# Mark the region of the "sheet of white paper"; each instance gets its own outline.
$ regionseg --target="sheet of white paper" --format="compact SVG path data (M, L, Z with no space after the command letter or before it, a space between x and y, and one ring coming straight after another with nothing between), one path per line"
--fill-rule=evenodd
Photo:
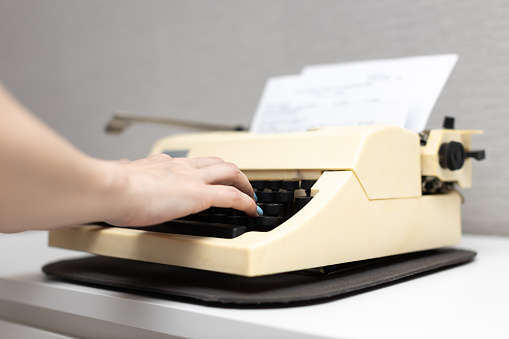
M249 131L255 133L271 133L301 131L316 127L325 126L364 124L389 124L401 126L417 132L423 130L434 105L457 60L457 55L449 54L395 59L377 60L338 64L309 66L303 69L301 75L288 76L269 79L263 93Z
M420 56L404 58L367 61L340 64L326 65L318 65L305 67L301 72L301 76L317 78L355 76L355 72L359 70L377 72L377 71L389 73L394 77L400 77L411 89L408 101L409 105L405 127L416 132L419 132L425 129L427 121L438 98L458 59L458 55L454 54L444 54L440 55Z
M254 133L274 133L304 131L315 127L346 125L367 124L391 124L404 126L408 107L408 96L406 83L399 77L395 77L386 72L373 72L369 70L357 70L354 75L339 77L312 77L288 76L269 79L267 83L252 123L250 131Z

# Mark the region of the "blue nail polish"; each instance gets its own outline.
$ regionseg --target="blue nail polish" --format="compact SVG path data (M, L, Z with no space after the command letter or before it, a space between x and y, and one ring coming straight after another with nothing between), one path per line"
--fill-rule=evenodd
M257 212L259 216L263 216L263 211L258 205L257 207Z
M254 191L254 199L256 203L258 200L256 193Z

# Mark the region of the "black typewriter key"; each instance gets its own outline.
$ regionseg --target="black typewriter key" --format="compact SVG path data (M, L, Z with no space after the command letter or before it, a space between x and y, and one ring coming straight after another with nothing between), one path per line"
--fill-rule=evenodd
M276 201L279 202L292 202L294 199L294 191L278 191L276 195Z
M251 185L254 190L261 190L268 189L269 187L269 181L267 180L253 180L255 181L250 181L250 183Z
M264 205L260 207L264 210L264 215L269 216L282 216L286 214L287 206L283 204L264 204Z
M262 191L256 193L258 198L258 202L263 203L271 203L276 201L276 198L277 192L273 191Z
M218 223L223 224L227 223L227 215L225 214L216 214L212 215L212 219L211 217L213 223Z
M253 217L247 216L246 223L243 225L247 226L247 227L249 231L253 230L257 227L258 223L258 219L261 217Z
M215 207L211 207L201 212L200 213L200 214L211 215L221 213L221 208Z
M232 215L235 210L231 208L218 208L217 212L215 213L217 214L228 215Z
M304 207L312 198L311 196L300 196L302 197L297 197L295 200L295 213Z
M177 220L157 225L140 228L133 228L148 231L166 233L189 235L222 238L234 238L246 232L248 227L241 225L234 225L211 223L205 223L193 221Z
M197 219L198 215L196 214L191 214L189 215L181 218L178 220L184 220L197 221Z
M226 214L234 216L242 216L246 214L242 211L237 210L232 208L230 208L228 213L226 213Z
M260 216L262 217L258 217L258 226L276 226L280 225L282 221L281 218L273 216Z
M306 190L306 195L310 196L311 188L316 182L316 180L301 180L301 188Z
M273 191L278 191L282 186L282 181L280 180L271 180L273 181L269 181L269 189Z
M229 208L225 208L215 207L214 214L228 214L229 210Z
M260 216L262 217L258 217L257 224L255 228L256 231L269 231L280 225L282 223L282 219L280 217L270 216Z
M280 187L284 190L292 191L296 190L300 188L300 182L297 180L286 180L282 182L282 187Z
M311 187L315 184L317 180L301 180L301 182L300 184L302 189L311 189Z
M246 225L248 217L244 215L232 215L227 217L227 222L228 224L237 225Z
M198 222L209 223L207 222L212 222L212 216L208 214L202 213L201 213L197 215L196 219Z

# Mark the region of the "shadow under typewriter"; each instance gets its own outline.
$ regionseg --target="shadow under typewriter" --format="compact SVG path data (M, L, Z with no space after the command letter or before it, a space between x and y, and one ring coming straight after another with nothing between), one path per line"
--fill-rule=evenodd
M62 280L128 292L134 292L184 301L209 304L213 306L240 308L287 307L322 302L385 286L389 284L471 261L477 253L471 251L447 248L448 249L433 250L330 266L319 269L306 270L256 277L246 277L168 265L157 264L124 259L98 256L62 261L46 265L42 270L51 277Z

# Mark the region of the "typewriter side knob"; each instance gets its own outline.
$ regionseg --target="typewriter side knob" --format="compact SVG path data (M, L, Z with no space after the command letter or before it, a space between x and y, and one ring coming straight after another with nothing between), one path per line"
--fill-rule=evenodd
M454 171L462 168L465 162L465 158L473 158L477 160L483 160L485 157L485 150L466 152L464 147L462 143L454 141L446 143L442 143L439 149L438 156L439 154L439 163L442 168L447 169ZM454 117L449 117L445 116L443 124L443 129L449 130L453 130L455 121Z
M465 160L465 150L463 146L460 142L451 141L447 143L442 143L439 150L439 163L442 168L447 168L452 171L460 169L463 167Z
M465 149L461 143L453 141L448 143L444 143L440 146L439 153L439 163L442 168L446 169L446 168L452 171L457 170L462 168L465 162L466 158L472 158L477 160L481 160L485 159L485 151L481 150L466 152Z
M471 136L475 134L482 134L482 131L476 130L460 130L454 129L454 118L446 117L444 122L443 129L426 131L421 136L421 175L437 178L443 182L457 183L462 188L467 188L471 187L472 175L471 162L469 158L480 160L485 158L485 150L472 150L471 143Z

